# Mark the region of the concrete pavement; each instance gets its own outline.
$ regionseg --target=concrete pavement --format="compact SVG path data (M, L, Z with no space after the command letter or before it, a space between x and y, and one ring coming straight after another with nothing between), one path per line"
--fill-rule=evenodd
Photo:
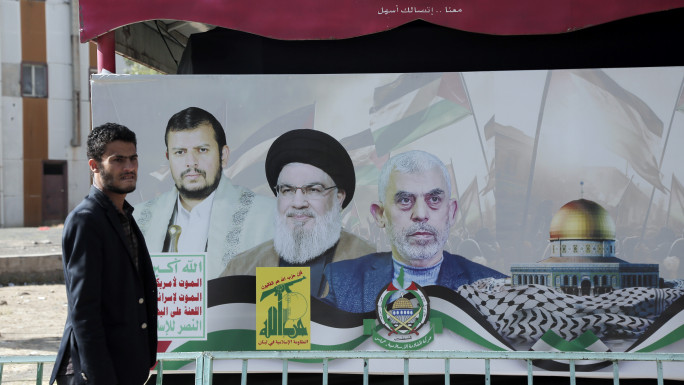
M63 275L61 257L61 236L63 225L43 227L0 228L0 285L32 283L63 283Z

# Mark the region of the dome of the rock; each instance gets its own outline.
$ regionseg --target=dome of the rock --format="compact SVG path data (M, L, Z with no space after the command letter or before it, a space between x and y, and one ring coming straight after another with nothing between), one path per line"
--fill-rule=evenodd
M607 211L600 205L592 201L584 199L580 199L569 202L560 208L560 210L553 216L550 226L550 240L615 240L615 223Z

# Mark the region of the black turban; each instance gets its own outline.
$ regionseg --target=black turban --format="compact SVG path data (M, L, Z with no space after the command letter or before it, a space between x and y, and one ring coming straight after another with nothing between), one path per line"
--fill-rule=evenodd
M314 166L322 170L330 176L339 189L344 190L346 195L342 207L346 207L352 199L355 191L355 175L353 163L345 148L333 137L323 132L310 129L297 129L285 133L276 139L269 149L265 163L266 176L272 191L276 194L275 187L282 168L289 163L302 163Z

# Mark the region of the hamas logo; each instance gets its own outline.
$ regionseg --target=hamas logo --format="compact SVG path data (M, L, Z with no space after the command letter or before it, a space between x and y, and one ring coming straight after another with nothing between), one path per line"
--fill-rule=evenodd
M435 337L432 328L421 336L421 327L426 324L429 318L429 300L423 289L414 282L403 282L404 272L402 268L397 279L390 283L378 296L376 303L376 315L381 325L387 330L384 334L373 330L373 341L386 349L399 350L411 350L418 349L432 341Z

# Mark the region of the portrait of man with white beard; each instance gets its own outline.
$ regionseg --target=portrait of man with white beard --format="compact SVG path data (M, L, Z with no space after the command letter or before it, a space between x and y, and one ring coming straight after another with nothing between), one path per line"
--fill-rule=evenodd
M268 267L309 266L312 295L319 297L328 293L323 274L325 266L333 262L351 259L374 252L375 248L364 240L342 229L342 210L351 202L355 188L355 175L352 161L344 147L333 137L323 132L309 129L288 131L275 140L268 152L265 165L267 179L276 197L276 208L274 214L275 231L273 240L265 242L236 256L228 265L220 276L255 275L257 267Z

